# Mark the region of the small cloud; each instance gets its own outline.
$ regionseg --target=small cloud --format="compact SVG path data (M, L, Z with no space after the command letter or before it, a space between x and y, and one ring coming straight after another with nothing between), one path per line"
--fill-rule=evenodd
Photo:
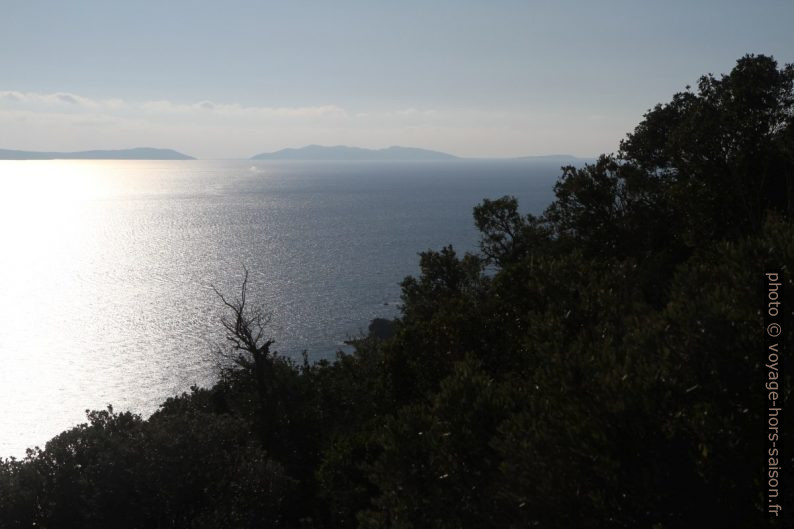
M364 112L360 112L353 115L357 118L366 119L380 119L421 120L433 118L438 118L440 115L438 111L430 109L426 110L422 110L412 107L403 109L390 111Z
M24 100L24 96L22 93L14 91L0 91L0 99L2 99L14 102L21 102Z
M421 110L414 108L406 108L408 109L399 110L393 113L395 116L418 117L431 117L437 115L437 112L434 110Z
M65 93L58 93L53 96L58 100L58 101L76 105L82 102L75 96L71 94Z
M173 111L174 109L173 105L169 101L161 100L157 100L153 101L148 101L141 104L140 108L146 112L150 112L152 113Z
M48 93L30 92L8 91L0 91L0 102L5 101L15 104L31 106L37 105L42 106L67 106L79 108L100 109L118 109L125 106L124 100L118 99L113 99L97 100L65 92Z
M198 112L210 112L215 115L225 117L293 118L320 117L336 116L341 117L347 116L347 112L341 107L334 105L325 105L310 107L270 107L258 106L246 107L235 103L221 104L206 100L191 104L174 103L167 100L158 100L140 103L139 108L148 113L188 114Z
M342 117L347 116L347 112L342 108L335 105L326 105L314 107L297 107L293 108L287 107L270 108L266 107L257 108L260 112L272 114L277 116L298 117L318 117L335 116Z

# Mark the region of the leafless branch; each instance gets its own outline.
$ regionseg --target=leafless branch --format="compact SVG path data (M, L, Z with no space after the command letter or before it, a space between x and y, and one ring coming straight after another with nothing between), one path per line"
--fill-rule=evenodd
M263 448L268 449L271 436L271 427L273 422L274 376L273 354L270 349L275 341L265 337L265 330L271 319L271 314L263 311L261 307L249 307L247 299L248 280L249 276L248 269L244 267L244 276L239 297L235 300L229 300L212 284L212 288L228 310L221 320L221 324L226 332L227 348L219 351L219 358L237 365L250 375L255 384L259 396L261 421L259 430Z
M212 284L212 288L229 312L221 317L221 324L226 332L226 339L234 354L221 352L220 355L243 367L246 367L260 360L267 360L271 355L270 348L275 340L265 338L266 327L270 324L272 317L271 313L266 313L259 307L249 307L247 296L249 276L249 271L244 266L244 275L239 296L236 300L230 300Z

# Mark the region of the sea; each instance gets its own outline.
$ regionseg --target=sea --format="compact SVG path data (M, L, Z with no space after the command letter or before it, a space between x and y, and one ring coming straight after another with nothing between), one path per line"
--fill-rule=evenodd
M279 354L298 359L332 359L340 351L350 351L345 342L362 335L373 318L392 318L400 314L400 281L419 272L419 253L452 245L458 253L477 252L479 238L471 212L482 199L515 195L523 213L539 213L552 201L554 184L561 173L559 160L465 160L425 162L215 161L0 161L0 457L23 457L27 448L41 445L58 433L85 420L85 410L112 407L148 416L168 397L189 390L191 385L208 386L217 378L217 352L225 340L219 321L225 309L215 290L231 298L238 296L246 268L249 274L248 302L271 315L267 330Z

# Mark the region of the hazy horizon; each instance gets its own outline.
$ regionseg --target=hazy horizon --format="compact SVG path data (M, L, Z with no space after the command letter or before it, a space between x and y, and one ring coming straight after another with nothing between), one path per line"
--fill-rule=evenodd
M222 6L207 2L186 2L115 4L90 0L73 3L12 1L6 5L0 33L0 148L36 151L75 151L146 146L172 149L203 159L232 159L312 144L380 148L396 145L435 150L463 157L508 157L563 153L587 158L612 150L650 107L696 81L703 72L725 73L746 53L774 55L780 64L794 61L794 39L789 28L794 6L785 2L706 2L652 6L620 1L605 3L562 2L551 4L506 2L495 5L443 2L430 6L412 2L389 6L343 2L332 5L275 4L247 1Z
M61 154L65 155L106 153L115 154L126 152L132 153L136 151L168 151L186 156L185 161L194 160L256 160L258 156L274 155L289 151L299 152L318 147L329 150L336 149L344 150L348 149L369 151L376 153L396 149L416 150L445 155L451 154L443 151L432 150L405 145L393 145L371 148L364 148L354 145L328 145L306 144L298 146L291 146L274 151L266 151L254 153L249 156L204 158L195 156L188 152L177 151L166 146L141 145L108 149L89 149L74 151L57 151L49 149L38 150L18 149L8 149L0 144L0 160L15 160L19 161L32 160L101 160L144 160L171 159L175 160L179 158L112 158L91 157L83 158L6 158L2 155L9 153L22 153L52 155ZM452 156L451 160L503 160L507 161L528 158L572 158L584 160L594 159L598 156L579 156L561 152L550 153L528 154L516 156L484 156L480 157L460 156ZM343 157L330 159L306 157L307 158L282 158L286 160L345 160Z

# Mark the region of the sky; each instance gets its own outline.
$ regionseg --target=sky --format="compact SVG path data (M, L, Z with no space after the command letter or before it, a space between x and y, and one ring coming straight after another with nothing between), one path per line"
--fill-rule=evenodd
M307 2L138 0L134 2L3 0L0 6L0 148L54 151L148 147L172 148L200 158L238 158L307 144L346 145L375 148L399 145L439 150L460 156L491 157L555 154L590 156L617 150L618 142L639 123L644 112L707 73L728 73L738 58L748 53L773 55L781 64L794 62L794 1L645 1L413 1Z

